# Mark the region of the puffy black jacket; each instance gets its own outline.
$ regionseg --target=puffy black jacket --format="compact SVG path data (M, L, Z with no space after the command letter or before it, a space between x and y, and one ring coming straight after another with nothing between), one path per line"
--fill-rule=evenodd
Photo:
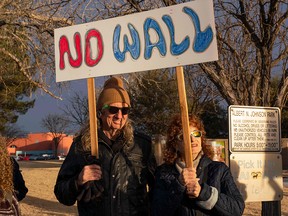
M28 191L28 189L25 184L25 182L21 173L20 168L19 170L19 165L16 160L12 157L11 158L13 166L13 184L16 196L18 201L20 201L24 199Z
M55 187L54 192L59 202L65 205L73 205L77 201L79 215L84 215L127 216L131 215L146 216L150 214L150 207L147 189L148 184L152 187L154 180L154 171L156 164L151 148L151 139L139 133L134 133L134 144L131 146L127 146L125 141L116 146L117 139L113 145L109 145L109 139L105 136L103 132L99 130L98 135L99 163L102 170L102 180L86 183L83 187L79 188L76 183L79 174L85 165L91 164L90 160L91 156L90 152L83 151L80 140L79 139L74 141L64 162L59 172ZM95 198L96 194L100 191L101 196ZM103 186L105 190L101 193Z
M174 165L170 165L164 164L157 168L155 176L155 185L153 195L153 202L152 211L154 216L195 216L208 215L219 216L217 215L226 216L239 216L243 214L245 203L234 181L229 168L225 163L213 161L205 156L201 159L197 169L197 175L200 179L201 191L198 198L191 199L186 195L185 188L178 180L180 174ZM211 196L211 186L214 187L218 190L218 199L214 207L210 210L202 209L198 202L205 201Z

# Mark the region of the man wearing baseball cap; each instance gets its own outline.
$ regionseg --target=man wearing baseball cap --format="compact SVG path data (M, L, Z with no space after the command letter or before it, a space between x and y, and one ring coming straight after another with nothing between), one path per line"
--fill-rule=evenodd
M65 205L72 205L77 201L78 211L79 215L128 216L133 215L142 216L146 216L150 214L149 203L149 198L147 185L152 186L154 181L153 174L156 166L156 162L151 147L151 141L150 137L134 131L130 120L128 117L131 106L129 96L123 85L123 81L118 77L111 77L106 81L97 101L97 116L99 125L98 134L98 139L99 159L96 160L91 154L90 134L89 125L83 128L75 139L63 164L59 172L54 190L54 192L59 202Z

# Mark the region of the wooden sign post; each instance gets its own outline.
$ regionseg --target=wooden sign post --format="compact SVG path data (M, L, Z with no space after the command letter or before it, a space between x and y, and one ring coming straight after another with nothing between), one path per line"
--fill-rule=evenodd
M177 82L180 106L180 110L182 123L183 135L184 146L185 158L186 167L191 168L193 168L193 161L191 144L190 133L190 129L188 111L187 99L186 97L185 82L184 75L182 66L177 66L176 69Z
M98 156L95 91L93 78L103 76L141 71L145 71L166 68L176 67L183 129L184 140L186 155L185 154L187 167L192 167L193 163L191 149L191 141L189 135L189 122L185 88L182 66L218 60L218 56L214 15L213 0L207 0L205 1L197 0L143 12L108 19L55 29L54 33L56 82L88 78L88 101L89 109L92 151L92 155ZM129 43L133 40L133 44Z
M90 133L91 151L91 155L96 156L97 159L99 157L98 152L98 141L97 126L96 107L96 102L95 85L94 78L88 78L87 80L88 98L89 115L90 125Z

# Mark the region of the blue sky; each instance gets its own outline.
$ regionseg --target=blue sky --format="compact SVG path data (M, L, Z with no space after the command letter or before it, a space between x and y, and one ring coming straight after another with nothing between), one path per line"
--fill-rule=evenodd
M41 120L49 114L62 113L61 107L64 108L66 103L68 103L68 99L73 96L75 91L81 95L87 95L87 79L82 79L80 80L76 80L70 81L70 88L66 90L63 90L63 94L61 96L63 100L56 99L50 96L51 95L37 93L32 97L37 99L36 100L33 108L29 109L27 113L18 117L17 125L20 129L22 131L30 133L47 132L47 130L41 127ZM103 80L102 77L95 79L96 83L96 87L99 88L101 83L99 84Z

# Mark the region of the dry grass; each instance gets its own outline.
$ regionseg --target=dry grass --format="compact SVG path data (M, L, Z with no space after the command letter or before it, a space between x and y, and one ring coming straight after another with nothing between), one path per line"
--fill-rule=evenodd
M58 172L61 165L63 161L56 161L19 161L20 168L25 181L27 187L29 191L28 192L25 199L21 203L21 210L23 216L35 216L33 215L42 216L55 215L59 216L72 215L77 215L77 211L76 206L65 206L59 203L56 198L54 194L54 187Z

